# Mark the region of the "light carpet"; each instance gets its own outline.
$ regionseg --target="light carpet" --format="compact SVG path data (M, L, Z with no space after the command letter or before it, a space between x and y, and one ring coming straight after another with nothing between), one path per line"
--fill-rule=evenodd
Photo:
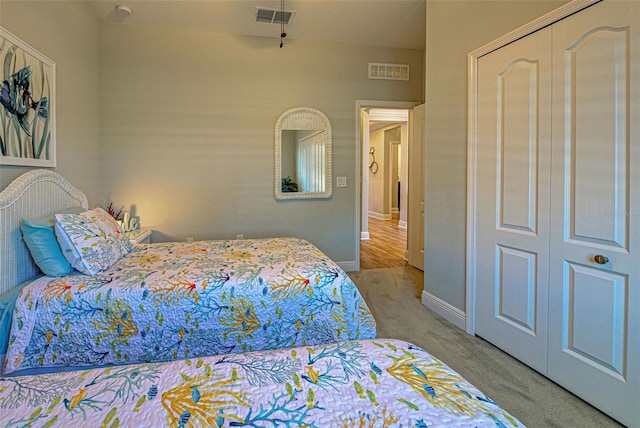
M405 267L363 270L349 273L369 306L377 322L379 338L395 338L411 342L423 348L450 366L529 427L621 427L617 422L527 366L480 338L471 336L428 309L420 302L423 288L423 272L410 266Z

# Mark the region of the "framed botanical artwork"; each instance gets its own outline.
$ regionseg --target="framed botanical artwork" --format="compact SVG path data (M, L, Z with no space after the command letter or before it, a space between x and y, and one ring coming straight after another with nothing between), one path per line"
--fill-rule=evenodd
M49 167L56 167L55 108L55 63L0 26L0 165L11 165Z

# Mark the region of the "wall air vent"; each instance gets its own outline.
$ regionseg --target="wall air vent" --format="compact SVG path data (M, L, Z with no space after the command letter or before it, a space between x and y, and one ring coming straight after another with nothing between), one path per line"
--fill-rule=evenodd
M287 10L283 11L279 10L266 8L262 7L256 7L255 22L266 23L280 24L289 25L295 14L295 11L291 10Z
M390 80L409 80L409 65L399 64L371 63L369 63L368 74L369 79Z

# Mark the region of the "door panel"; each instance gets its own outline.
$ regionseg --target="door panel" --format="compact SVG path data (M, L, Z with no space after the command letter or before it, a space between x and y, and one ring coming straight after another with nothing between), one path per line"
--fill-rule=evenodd
M569 93L567 105L572 113L565 119L572 132L568 135L571 152L570 190L567 194L570 206L571 239L625 248L628 223L624 217L589 215L608 211L625 212L627 208L628 196L626 165L628 138L626 117L628 113L627 98L629 65L628 44L629 28L598 27L589 31L564 52L564 71L571 77L566 79L564 87Z
M626 275L585 266L564 262L567 293L564 300L562 333L565 341L563 346L572 357L579 359L596 369L623 380L626 375L624 360L626 349L627 320L626 313L626 295L628 291L628 283ZM591 312L592 302L599 302L600 313L596 316Z
M538 77L539 69L537 61L519 59L510 64L504 72L498 75L498 114L497 131L499 166L499 224L502 229L510 228L535 233L537 228L537 155L537 130L535 126L538 122Z
M549 377L623 423L637 427L640 419L640 268L640 112L638 108L640 97L640 1L604 1L555 24L553 30L554 79L553 100L554 120L553 133L552 199L549 325L562 327L549 329ZM598 264L597 255L606 256Z
M478 86L477 225L476 330L477 334L539 371L546 372L547 353L549 218L549 191L551 136L551 30L545 29L479 59L478 64Z
M495 306L496 312L495 316L504 322L509 323L528 334L535 336L536 278L537 254L498 245L498 253L497 257L498 267L498 277L496 283L497 287L494 293L496 299Z

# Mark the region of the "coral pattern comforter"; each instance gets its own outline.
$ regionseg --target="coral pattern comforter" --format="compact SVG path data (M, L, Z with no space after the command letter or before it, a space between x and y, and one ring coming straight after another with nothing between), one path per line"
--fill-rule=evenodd
M173 360L183 358L310 345L355 339L370 339L376 336L375 321L355 285L341 268L308 241L294 238L252 240L204 241L189 243L167 243L140 245L104 272L94 276L74 275L58 278L42 277L23 289L16 303L5 363L5 373L28 368L63 366L88 366Z
M423 350L409 343L395 340L347 341L346 342L286 350L280 350L94 369L81 372L70 372L0 379L0 406L3 416L0 424L10 427L63 425L78 426L184 427L188 426L315 427L490 427L523 426L520 422L447 366Z

